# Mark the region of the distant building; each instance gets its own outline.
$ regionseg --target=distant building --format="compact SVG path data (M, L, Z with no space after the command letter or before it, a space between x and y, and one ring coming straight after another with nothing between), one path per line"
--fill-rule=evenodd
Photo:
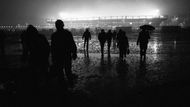
M156 16L158 17L150 16L111 16L107 17L97 17L76 19L72 18L73 19L61 19L64 21L65 25L65 27L70 28L87 28L85 27L95 28L99 27L104 28L113 28L125 26L138 27L141 25L146 24L150 24L154 26L160 26L160 24L164 21L168 19L167 16ZM55 24L56 19L47 19L46 21L50 27L54 27L54 22Z

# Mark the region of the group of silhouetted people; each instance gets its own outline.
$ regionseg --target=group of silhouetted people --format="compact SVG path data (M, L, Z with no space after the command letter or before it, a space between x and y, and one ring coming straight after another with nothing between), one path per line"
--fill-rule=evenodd
M101 51L101 56L103 59L104 55L104 46L106 42L107 44L108 57L110 57L110 51L111 43L113 43L113 48L115 51L116 45L119 49L119 55L120 59L122 59L126 57L126 55L130 53L129 47L129 43L128 38L125 31L121 29L120 28L118 32L115 30L112 31L111 29L106 32L104 31L106 30L102 29L101 30L98 35L98 39L100 43ZM137 41L137 45L141 44L140 45L140 61L145 60L146 56L146 52L148 44L148 41L150 38L149 30L143 29L139 33L139 35ZM83 40L84 38L84 50L86 50L88 55L89 40L91 39L91 35L89 29L88 30L87 28L82 37Z
M119 56L122 60L125 55L126 57L127 51L128 49L129 51L129 44L128 39L126 35L125 31L124 31L120 29L118 33L114 30L112 33L112 30L108 30L108 32L105 32L105 31L103 28L100 33L98 35L98 39L100 43L101 49L101 55L103 59L104 55L104 46L107 41L108 58L109 56L110 58L110 49L112 41L113 39L113 46L115 47L117 41L117 46L119 49L119 54L120 52Z
M61 20L57 20L55 23L56 30L51 36L51 43L50 45L48 41L45 36L45 35L40 34L37 29L33 26L32 25L28 25L27 30L22 33L21 37L23 49L22 61L28 64L28 70L30 77L31 83L30 83L33 89L34 90L38 90L36 85L39 84L42 79L47 80L46 82L48 83L49 74L58 77L59 81L63 82L67 81L68 85L72 87L74 84L74 80L78 77L72 73L72 60L75 60L77 57L77 47L73 38L73 36L71 32L65 29L64 28L64 22ZM107 42L108 57L110 57L110 50L111 44L112 42L115 49L116 45L116 43L119 50L119 56L122 60L127 55L125 54L129 54L129 45L128 38L125 31L120 29L118 32L110 30L109 29L106 33L104 29L101 30L98 35L98 39L100 43L101 51L101 56L103 59L104 55L104 46ZM140 54L141 60L144 55L144 59L146 56L146 52L148 41L149 38L150 40L149 32L145 30L142 30L139 34L139 36L137 42L137 46L140 42ZM83 34L82 39L84 39L84 50L87 52L87 56L88 54L89 41L91 38L91 34L88 28ZM52 64L50 66L49 59L50 55Z
M117 46L119 49L120 53L119 55L121 59L123 59L129 51L129 44L128 39L126 35L125 31L124 31L120 29L118 33L114 30L113 33L111 29L106 32L105 31L103 28L100 33L99 31L98 37L99 43L100 41L101 53L101 58L105 57L104 56L104 47L106 42L107 44L108 57L112 56L110 54L110 50L112 41L113 41L113 45L114 49L116 48L116 44L117 42ZM84 38L84 50L86 50L87 51L87 55L88 55L88 50L89 40L91 39L91 35L89 31L89 29L85 29L87 30L85 31L82 38Z
M75 60L77 57L77 48L71 32L65 29L64 28L64 24L62 20L57 20L55 24L57 30L51 35L51 46L45 36L39 33L37 29L33 26L32 25L28 25L27 30L22 33L21 37L23 49L22 60L27 66L27 72L25 76L28 76L26 81L28 80L27 86L25 83L25 85L34 95L38 93L40 89L43 89L40 85L44 80L48 87L48 84L49 80L52 76L57 77L59 82L64 83L67 87L71 87L72 88L74 84L74 79L78 77L77 76L73 74L71 69L72 67L72 60ZM49 60L50 54L51 56L51 60L52 64L50 66ZM63 78L65 77L65 74L67 78Z

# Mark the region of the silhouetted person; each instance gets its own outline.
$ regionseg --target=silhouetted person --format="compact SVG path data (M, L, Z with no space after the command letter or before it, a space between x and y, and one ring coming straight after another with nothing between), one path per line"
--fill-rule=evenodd
M142 29L142 30L139 34L137 42L137 44L138 46L140 42L140 60L142 60L143 55L144 57L144 61L146 58L146 52L148 44L148 40L150 39L149 31L144 29Z
M49 44L47 40L44 35L38 33L38 31L34 26L30 25L28 25L27 29L21 36L23 48L23 56L22 60L23 62L28 64L28 69L27 72L29 73L25 75L29 77L26 77L29 81L28 85L30 85L33 93L38 94L35 92L39 92L40 84L41 82L45 80L47 75L48 71L49 63L49 57L50 49ZM42 80L43 78L44 80Z
M108 30L108 32L106 34L106 38L108 51L108 57L110 57L110 48L112 40L113 35L111 31L112 30Z
M113 32L113 48L115 51L116 47L116 41L117 33L115 29Z
M24 60L27 60L30 65L37 67L41 66L45 66L47 67L49 63L49 59L50 47L48 42L45 36L41 34L39 34L37 29L33 26L32 25L28 25L27 29L21 36L22 42L22 46L23 44L25 48L23 53L25 57Z
M85 29L87 30L83 33L82 39L84 39L84 51L86 51L87 53L87 57L89 54L88 53L89 40L91 40L91 32L90 34L89 29ZM86 46L86 47L85 48L85 46Z
M57 20L55 23L55 24L57 31L52 34L51 39L51 46L52 60L54 71L58 77L59 77L60 81L64 81L64 75L63 68L65 71L65 73L70 86L72 87L74 85L73 80L75 76L72 72L71 67L72 69L72 58L74 61L77 57L77 48L71 32L63 28L64 26L64 22L61 20Z
M103 59L104 55L104 47L106 40L106 34L103 28L100 33L98 35L98 39L100 43L101 49L101 56Z
M0 47L1 55L5 55L5 34L3 30L0 30Z
M118 43L117 45L119 49L119 55L120 59L124 60L123 59L125 56L126 58L127 51L129 47L129 44L128 39L126 35L125 31L123 31L120 29L117 35L117 39Z

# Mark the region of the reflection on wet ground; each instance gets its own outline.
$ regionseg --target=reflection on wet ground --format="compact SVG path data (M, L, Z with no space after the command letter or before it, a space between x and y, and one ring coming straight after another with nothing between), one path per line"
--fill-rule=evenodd
M81 55L80 54L78 60L74 61L73 66L73 70L78 76L79 74L79 79L75 89L83 89L89 91L88 87L92 87L90 89L94 90L95 88L99 88L93 84L97 84L102 85L102 88L106 88L108 84L117 85L118 85L124 82L127 83L122 85L124 85L130 89L134 88L150 86L153 84L163 84L163 83L168 81L169 77L168 77L171 72L172 75L172 71L174 71L180 62L176 63L173 59L173 57L168 57L168 55L158 55L154 54L152 55L148 55L147 58L146 62L140 62L139 59L139 55L136 54L127 56L125 61L120 61L118 57L118 55L112 55L111 59L105 58L103 61L100 57L100 55L92 54L91 53L90 58L86 59ZM174 66L175 68L172 67Z
M125 102L126 95L131 97L135 96L139 98L146 96L147 98L147 95L140 95L137 93L134 94L134 92L139 92L139 90L143 90L148 87L161 86L168 83L172 81L184 81L188 80L189 76L189 72L190 54L190 42L186 41L177 41L170 36L166 37L160 34L153 34L150 41L147 52L147 58L145 62L140 62L139 49L136 45L137 35L129 36L130 46L130 54L126 57L125 61L119 60L118 55L118 49L111 49L111 58L107 57L106 46L105 47L105 54L104 59L101 59L100 52L100 48L99 43L95 37L90 41L89 52L89 57L83 55L83 43L81 38L75 36L75 40L78 48L78 56L77 60L73 61L73 72L78 75L77 82L73 90L75 92L82 92L87 96L92 99L97 100L96 103L104 103L106 104L112 102L111 104L121 102ZM20 44L16 44L12 45L8 45L7 50L7 56L1 58L0 65L0 71L6 71L13 72L21 67L21 62L19 61L21 50ZM4 90L3 82L0 86L0 90ZM154 96L148 95L150 99ZM158 91L164 95L162 91ZM152 94L152 89L149 94ZM141 104L144 100L140 101ZM6 74L8 75L12 73ZM4 60L1 59L4 58Z

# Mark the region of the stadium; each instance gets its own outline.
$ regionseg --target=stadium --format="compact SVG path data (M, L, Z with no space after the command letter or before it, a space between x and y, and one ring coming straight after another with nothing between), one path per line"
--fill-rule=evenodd
M64 21L66 29L67 28L88 28L86 27L93 28L113 28L111 29L118 27L128 27L137 28L141 25L145 24L149 24L155 26L155 27L159 27L163 21L165 21L169 18L166 16L107 16L105 17L98 17L80 18L60 18ZM56 19L47 19L46 22L47 22L49 27L54 27L54 22L55 24Z

